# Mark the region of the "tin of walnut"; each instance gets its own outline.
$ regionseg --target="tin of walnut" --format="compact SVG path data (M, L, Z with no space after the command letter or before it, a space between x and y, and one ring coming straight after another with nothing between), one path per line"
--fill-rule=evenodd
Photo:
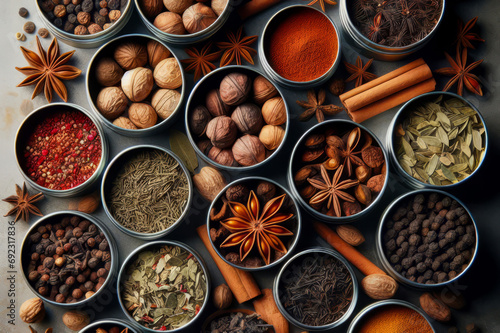
M126 329L128 329L128 333L140 333L139 329L134 326L130 323L120 319L103 319L105 320L100 320L92 323L86 326L86 327L79 331L79 333L94 333L99 332L98 330L99 328L111 333L111 332L122 333ZM115 331L112 331L113 328ZM116 331L117 327L118 331Z

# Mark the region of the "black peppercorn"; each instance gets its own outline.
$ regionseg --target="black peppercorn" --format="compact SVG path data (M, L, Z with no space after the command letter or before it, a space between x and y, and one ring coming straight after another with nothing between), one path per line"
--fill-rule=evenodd
M77 14L82 11L81 4L79 4L75 6L75 14Z
M109 0L107 4L108 8L110 8L112 10L116 10L120 8L120 2L117 0Z
M61 28L63 24L63 22L61 18L55 18L53 22L53 23L56 27Z
M72 33L74 31L75 25L71 23L68 21L67 20L64 26L64 31L69 32L67 33Z
M92 0L84 0L81 5L82 10L85 12L90 13L94 8L94 4Z

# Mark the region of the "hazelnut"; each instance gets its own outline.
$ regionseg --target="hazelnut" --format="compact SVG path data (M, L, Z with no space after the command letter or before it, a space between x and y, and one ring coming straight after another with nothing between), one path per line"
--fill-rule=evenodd
M167 10L174 13L181 14L187 9L191 6L192 6L194 1L192 0L163 0L163 3Z
M235 123L237 127L242 133L249 134L254 134L259 132L262 128L263 124L263 120L261 111L259 107L255 104L247 103L248 104L243 104L237 107L232 114L231 118Z
M160 43L154 40L150 40L147 44L148 62L152 68L155 68L158 63L163 60L170 57L171 56L171 52L164 46Z
M201 195L206 199L210 201L213 201L219 192L225 187L227 183L224 177L217 169L210 167L203 167L198 174L193 175L193 182L195 186Z
M217 20L217 16L213 10L209 7L203 4L198 2L185 10L182 16L182 20L186 30L191 34L199 32L205 29L211 25ZM164 0L164 2L167 1L169 0Z
M155 17L163 11L163 1L161 0L142 0L140 1L139 2L140 8L146 17L151 18Z
M200 105L195 108L191 113L189 119L189 128L193 133L195 135L199 136L203 136L205 133L209 122L212 118L209 112L206 107Z
M114 59L120 66L126 70L130 70L138 67L142 67L146 65L148 60L148 54L145 45L139 43L131 42L127 42L116 46L114 53Z
M230 113L230 106L224 103L221 98L219 89L213 89L207 94L205 103L208 110L214 117L219 116L225 115L229 115Z
M104 86L113 86L117 84L121 79L124 73L122 68L111 58L103 58L99 60L96 66L95 72L98 83Z
M163 12L156 17L153 23L155 27L166 33L177 35L182 35L186 33L185 28L183 23L182 18L179 14L171 12Z
M212 145L218 148L222 149L230 147L234 142L236 138L237 134L237 128L234 122L230 117L224 116L214 118L208 123L206 133L207 137L211 140Z
M233 153L231 149L221 149L216 147L212 147L208 153L208 157L215 162L222 165L229 166L236 166L237 164L234 158Z
M274 150L279 147L284 137L285 133L284 129L280 126L269 125L265 125L260 132L259 139L264 145L268 150Z
M240 104L246 100L249 94L251 86L251 81L246 74L238 73L232 73L225 76L221 82L220 87L220 95L221 99L225 104L230 105L236 105Z
M215 305L217 309L224 309L228 308L231 304L233 300L233 296L231 291L229 288L226 284L222 284L215 288L213 296L214 304Z
M219 17L227 6L228 2L228 0L212 0L211 2L211 6L213 10L217 15Z
M179 64L175 58L171 57L163 60L158 63L154 70L154 79L157 85L162 88L169 89L176 89L182 86L182 75L181 70Z
M275 97L270 99L265 102L262 108L262 114L265 122L270 125L283 125L286 121L287 117L285 103L281 97Z
M253 97L255 102L260 105L278 94L276 87L264 77L260 75L260 76L256 77L253 83ZM213 6L213 1L212 2L212 8Z
M157 115L155 111L149 104L141 103L132 103L128 111L130 120L135 124L138 128L143 129L151 127L155 125L157 121Z
M265 159L265 148L259 138L255 136L247 134L237 139L232 148L232 150L235 160L240 164L244 166L249 166L254 165L261 162Z
M179 104L181 99L181 95L178 91L169 89L159 89L153 94L151 104L152 106L158 114L161 119L166 119L171 116L176 109Z
M117 117L113 122L114 125L125 129L134 129L132 130L138 129L130 119L126 117Z
M94 34L104 30L102 28L102 27L95 23L94 23L90 25L89 24L88 30L90 34Z
M154 85L153 75L151 69L140 67L138 67L133 69L126 72L123 76L121 80L121 86L123 91L128 98L133 102L139 102L143 100L148 97L152 90Z

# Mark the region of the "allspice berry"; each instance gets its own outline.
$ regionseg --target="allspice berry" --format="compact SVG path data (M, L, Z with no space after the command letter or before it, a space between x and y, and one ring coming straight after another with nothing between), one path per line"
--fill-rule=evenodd
M145 45L139 43L131 42L127 42L117 46L114 52L114 58L119 65L126 70L130 70L138 67L142 67L146 65L148 60L148 56L147 51Z
M106 119L112 120L120 116L124 112L127 107L128 103L128 99L124 93L120 88L116 87L107 87L102 89L99 93L97 97L97 108Z
M152 71L148 68L138 67L133 69L126 72L121 79L121 86L123 91L128 98L133 102L138 102L143 101L147 97L148 97L152 90L154 85L153 75Z
M103 58L98 61L95 71L96 78L99 84L105 86L113 86L120 82L124 72L122 68L118 65L114 59L110 58Z
M219 116L225 115L229 115L231 107L222 101L219 89L214 89L210 91L209 91L206 97L205 103L208 110L214 117Z
M285 134L285 130L280 126L269 125L265 125L260 132L259 139L264 145L268 150L274 150L279 147L283 140Z
M157 85L162 88L169 89L176 89L182 86L182 74L180 69L179 64L175 58L171 57L159 62L154 70L154 79Z
M244 166L249 166L257 164L265 160L266 156L265 148L263 144L258 137L252 135L246 134L235 141L235 142L232 148L233 155L236 161L240 164Z
M212 147L208 153L208 157L215 162L222 165L229 166L236 166L237 164L231 149L221 149L216 147Z
M247 134L255 134L259 132L262 128L264 122L260 108L256 105L251 103L247 103L238 106L234 111L231 116L233 120L240 132Z
M158 15L157 15L153 23L155 27L166 33L178 35L183 35L186 31L183 22L182 18L179 14L171 12L164 12Z
M199 32L205 29L211 25L217 20L217 16L213 10L209 7L199 2L198 2L185 10L182 16L182 20L186 30L191 34Z
M206 132L207 126L212 118L207 108L201 105L195 108L191 113L189 119L189 127L193 134L199 136L203 136Z
M163 0L164 5L168 11L176 13L181 14L187 9L194 4L194 0Z
M130 105L128 112L130 120L135 124L138 128L143 129L151 127L155 125L157 121L157 115L155 111L149 104L143 103L134 103Z
M143 0L139 1L140 10L142 10L143 14L149 18L153 18L155 17L163 11L163 1L161 0Z
M229 117L225 116L220 116L214 118L208 123L206 133L207 137L211 140L212 145L218 148L222 149L230 147L234 142L236 138L237 134L237 129L236 125L233 120Z
M177 90L165 89L158 89L152 96L151 104L161 119L166 119L171 116L176 109L180 102L181 98L181 94Z
M251 87L251 81L247 75L240 73L235 72L230 74L226 75L221 82L220 87L220 95L223 102L228 105L237 105L243 103L248 97Z
M134 129L132 130L138 129L130 119L126 117L117 117L113 122L114 125L125 129Z
M171 53L165 46L158 42L154 40L150 40L147 44L148 61L149 65L153 68L155 68L158 63L163 60L170 57Z
M270 99L265 102L262 108L262 114L264 119L267 124L272 125L278 125L276 126L283 125L286 121L287 117L285 103L281 97L275 97Z
M228 308L231 304L233 300L233 295L229 287L225 284L220 284L222 285L217 286L214 290L213 298L215 307L218 309L224 309Z
M278 94L276 87L268 80L264 77L260 75L260 76L256 77L253 83L253 97L255 102L260 105Z

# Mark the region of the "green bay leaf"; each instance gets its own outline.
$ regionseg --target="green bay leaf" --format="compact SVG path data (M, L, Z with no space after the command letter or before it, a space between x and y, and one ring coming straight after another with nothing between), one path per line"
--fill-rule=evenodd
M171 150L182 160L189 171L194 175L194 171L198 166L198 160L195 151L192 146L187 136L183 133L179 131L175 130L170 131L169 141Z

